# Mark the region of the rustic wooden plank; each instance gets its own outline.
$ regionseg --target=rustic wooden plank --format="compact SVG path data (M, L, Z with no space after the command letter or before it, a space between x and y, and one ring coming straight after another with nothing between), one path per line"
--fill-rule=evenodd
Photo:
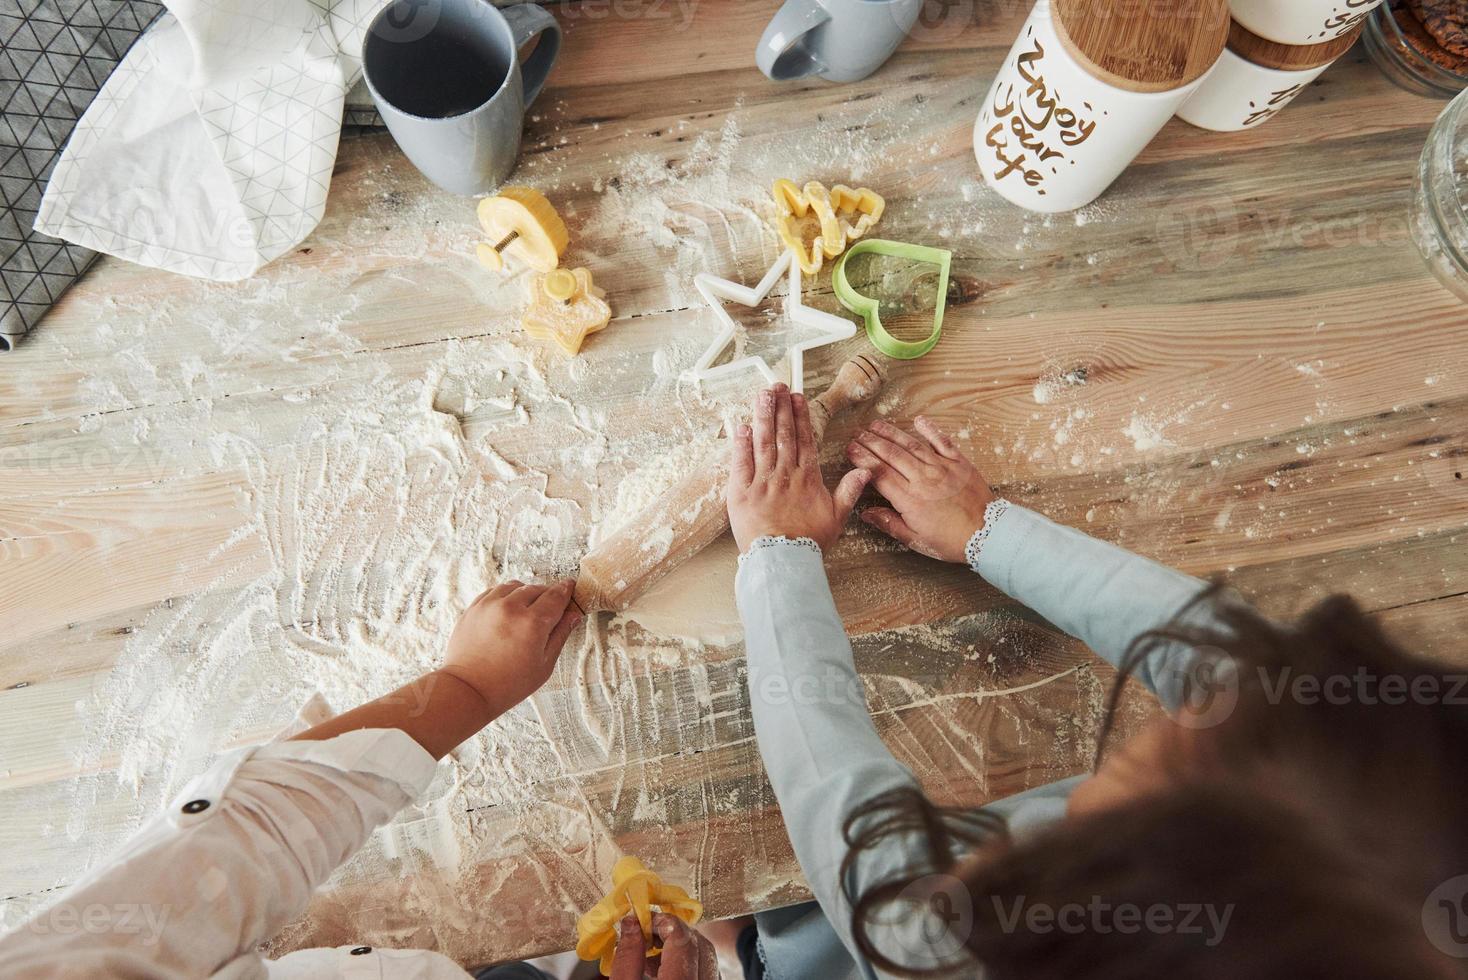
M1458 670L1468 668L1468 658L1463 651L1462 638L1468 626L1468 595L1459 594L1409 603L1382 610L1375 615L1392 637L1409 649L1424 652Z
M776 8L770 4L749 2L702 3L691 0L592 0L558 5L554 8L564 30L564 46L551 93L586 87L605 87L610 75L620 82L657 81L665 90L686 85L689 75L707 74L743 80L751 77L782 93L800 89L801 85L769 83L753 67L756 42ZM1028 9L1018 3L954 4L937 2L928 4L897 57L924 57L945 49L993 48L995 64L1026 17ZM701 83L696 89L713 95L718 85ZM818 81L805 87L836 88ZM983 32L970 29L982 24Z
M212 475L208 478L75 496L62 503L20 499L0 502L0 626L7 644L20 644L34 636L76 620L75 610L86 607L91 615L102 616L188 591L189 583L225 575L240 582L258 575L269 566L239 498L240 484L233 476ZM179 496L188 497L196 509L179 514ZM20 674L29 672L21 661Z
M925 91L924 111L945 127L964 113L974 69L964 52L939 52L894 64L855 92L824 84L797 93L832 115L809 139L838 151L847 124L859 128L865 145L884 148L863 178L890 197L883 234L962 243L957 277L984 298L983 311L1079 309L1160 301L1190 303L1239 294L1242 275L1252 296L1315 291L1314 282L1422 280L1418 302L1434 296L1437 310L1452 312L1457 301L1431 285L1407 240L1405 220L1412 170L1396 165L1418 149L1434 103L1419 99L1369 117L1385 121L1368 133L1318 112L1301 114L1301 136L1220 154L1215 139L1174 121L1148 152L1177 145L1154 166L1145 156L1103 200L1098 217L1078 232L1070 218L1042 218L997 205L980 190L963 127L924 130L905 140L891 119L914 87ZM474 221L466 204L427 185L392 150L388 136L344 142L336 189L322 225L302 249L243 284L203 284L172 276L124 304L110 298L137 278L133 271L107 263L92 273L100 303L77 291L57 306L49 323L105 321L116 335L146 337L149 348L182 359L201 354L199 336L147 337L143 327L163 309L212 309L204 349L237 366L242 391L267 364L276 375L281 349L293 347L306 377L357 351L514 330L502 308L520 303L518 284L497 284L473 263ZM614 302L621 318L684 306L696 300L687 281L670 290L664 274L675 252L596 214L624 194L606 183L626 161L625 137L608 124L594 131L548 111L540 127L552 165L532 153L521 176L553 194L576 232L575 256L614 283ZM732 150L729 181L751 211L765 205L770 161L790 156L791 135L769 124L785 112L791 90L774 88L761 101L742 103L737 87L699 93L699 109L671 117L663 85L652 83L599 86L601 97L638 108L650 128L637 134L637 150L684 163L689 138L731 116L747 131ZM5 412L68 411L47 389L105 376L102 344L95 369L54 373L0 401ZM1358 119L1353 99L1391 99L1368 64L1334 67L1349 95L1340 111ZM1324 141L1351 175L1354 212L1342 215L1336 172L1310 164ZM700 214L675 172L649 191L668 196L669 213ZM758 265L721 246L711 258L727 273L754 274ZM1362 318L1386 319L1400 298L1390 293L1363 297ZM734 214L742 239L771 241L755 216ZM568 127L571 133L606 133L603 146L561 144ZM422 288L408 310L393 295L408 276ZM292 296L292 322L271 323L281 293ZM18 356L55 359L39 335ZM1275 127L1262 127L1240 138L1264 139ZM69 353L78 366L91 359L85 349ZM1266 177L1275 172L1295 175L1288 184Z

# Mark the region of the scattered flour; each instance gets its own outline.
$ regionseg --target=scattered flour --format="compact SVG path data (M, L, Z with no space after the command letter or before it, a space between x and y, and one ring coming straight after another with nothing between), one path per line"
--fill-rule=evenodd
M1088 373L1086 367L1073 365L1065 368L1053 367L1046 370L1036 382L1031 391L1032 400L1038 405L1048 405L1072 390L1083 387L1087 381Z
M707 450L734 400L689 389L679 378L703 344L680 335L643 354L564 360L524 341L514 324L520 284L485 276L472 259L460 200L430 191L392 154L362 159L350 205L329 210L306 262L283 261L243 284L176 282L163 294L79 290L73 302L100 328L87 349L62 354L84 381L79 406L38 406L38 416L73 410L94 441L157 481L213 472L236 474L242 523L216 551L222 560L207 588L156 607L129 635L114 669L78 707L88 731L76 763L85 776L66 789L67 835L78 844L58 878L75 878L154 812L222 749L276 733L312 702L342 709L406 683L434 664L461 608L494 582L571 573L583 552L639 512ZM339 872L326 901L282 939L282 947L396 936L470 960L487 948L482 924L496 909L535 893L541 904L518 910L524 949L551 948L570 936L571 911L592 904L624 845L683 868L686 884L715 908L787 898L793 858L756 840L743 817L770 804L758 771L739 659L719 652L741 638L731 587L738 560L727 538L661 581L621 617L599 616L574 636L548 688L454 753L427 795ZM595 182L595 204L573 215L579 242L650 242L660 265L668 309L697 305L691 275L706 270L745 277L768 266L776 246L765 225L773 176L856 182L910 145L910 112L848 106L800 129L745 137L738 106L716 129L691 136L671 164L665 154L632 155ZM450 310L478 312L451 326L459 340L428 344L396 310L405 280ZM744 864L733 877L667 835L671 823L742 835ZM603 409L609 390L674 406L656 425L629 431ZM703 777L671 786L656 782L660 764L719 750ZM556 196L559 153L528 154L522 176ZM972 235L983 223L974 216L945 216L955 234ZM1054 389L1035 387L1037 405L1079 381L1057 376ZM931 698L922 684L896 679L906 698ZM185 355L170 325L186 325L191 346ZM403 336L373 333L401 320ZM878 410L901 408L894 392Z
M1134 413L1127 425L1120 432L1133 442L1133 448L1139 452L1145 452L1172 445L1164 435L1165 422L1153 416L1149 416L1139 413Z

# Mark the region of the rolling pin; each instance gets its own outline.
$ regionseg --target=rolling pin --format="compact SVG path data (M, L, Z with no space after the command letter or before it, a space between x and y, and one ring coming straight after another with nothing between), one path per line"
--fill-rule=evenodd
M625 610L655 582L714 542L729 527L724 495L729 473L727 440L722 440L696 467L629 522L586 554L581 562L574 600L583 613ZM886 370L876 355L859 355L843 364L829 388L809 403L811 422L817 444L821 441L830 418L848 407L871 399L886 381Z

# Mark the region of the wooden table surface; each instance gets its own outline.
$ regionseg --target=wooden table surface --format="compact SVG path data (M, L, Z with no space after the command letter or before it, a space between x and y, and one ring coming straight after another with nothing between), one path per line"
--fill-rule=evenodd
M544 495L580 506L581 526L544 552L571 563L607 493L560 476L567 390L605 433L604 488L645 462L638 438L655 430L707 439L724 407L666 379L691 363L710 327L682 270L753 279L774 256L774 238L752 221L774 177L856 179L887 196L882 236L952 249L953 275L943 341L930 356L898 366L877 410L900 423L923 411L958 433L973 458L1012 499L1198 575L1223 573L1270 612L1288 616L1329 591L1348 590L1409 644L1460 661L1467 616L1468 310L1428 275L1407 233L1413 175L1428 126L1442 105L1394 89L1357 50L1335 65L1276 120L1251 132L1221 136L1173 121L1100 202L1077 215L1035 216L1005 206L979 182L970 142L980 98L1025 15L1025 4L934 4L916 36L875 76L857 84L769 83L752 68L754 44L776 3L575 1L557 9L568 30L560 65L528 124L520 180L548 193L572 226L572 257L610 291L617 317L575 364L537 352L546 385L518 392L519 413L452 405L463 441L546 478ZM493 285L474 263L472 206L426 185L384 134L344 139L324 221L307 242L244 284L207 284L103 259L4 364L0 385L0 888L7 923L44 904L217 749L259 737L298 705L250 672L250 657L210 665L212 683L247 682L249 709L215 732L184 706L147 701L190 686L198 637L168 632L183 607L200 623L228 623L232 601L286 574L270 530L288 475L313 458L302 433L361 412L362 379L436 383L435 365L534 347L516 328L521 293ZM603 619L536 700L508 717L484 745L517 747L492 765L462 762L434 805L468 836L410 847L416 832L433 836L435 813L417 810L342 872L279 948L318 943L433 944L466 962L569 947L576 911L594 902L622 849L692 887L716 917L796 900L803 889L754 745L739 645L697 647ZM833 584L888 743L943 800L977 802L1084 770L1092 756L1109 672L1088 653L966 572L900 552L858 527L828 557ZM175 711L199 758L140 772L119 760L156 758L95 721L132 684L141 713ZM343 660L332 677L366 697L390 689L390 679ZM695 255L678 220L739 231ZM813 391L863 339L810 358ZM672 238L627 232L660 206ZM388 508L360 517L380 533L401 517ZM825 277L809 288L811 304L836 309ZM329 648L324 624L293 624ZM406 488L404 500L433 503L428 486ZM833 425L836 448L859 419Z

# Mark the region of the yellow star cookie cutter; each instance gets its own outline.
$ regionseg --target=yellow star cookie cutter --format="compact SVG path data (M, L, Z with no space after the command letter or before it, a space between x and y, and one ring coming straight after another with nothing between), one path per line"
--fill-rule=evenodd
M595 285L588 270L584 268L569 270L557 268L535 279L530 286L531 302L521 321L522 328L533 338L554 341L569 355L577 355L587 336L606 328L612 311L605 300L605 291Z
M782 178L775 181L772 191L776 206L776 230L783 243L794 253L802 271L811 275L819 271L825 259L837 256L850 244L865 235L879 220L885 208L885 199L868 188L853 189L840 183L828 191L821 183L812 180L799 189L792 180ZM819 223L820 231L808 245L803 240L798 224L809 213L813 213Z
M600 960L601 973L609 976L615 953L619 922L631 912L636 913L644 938L648 942L647 957L658 955L662 948L651 945L653 908L693 925L702 917L702 904L691 898L683 888L664 883L635 857L623 856L614 866L612 888L605 897L579 919L577 924L578 942L575 952L583 960Z
M478 219L489 240L477 245L477 256L481 264L493 271L506 271L505 255L510 255L536 271L546 273L558 267L561 254L570 242L568 229L556 210L540 192L528 187L510 186L501 189L498 195L481 200L477 206Z

